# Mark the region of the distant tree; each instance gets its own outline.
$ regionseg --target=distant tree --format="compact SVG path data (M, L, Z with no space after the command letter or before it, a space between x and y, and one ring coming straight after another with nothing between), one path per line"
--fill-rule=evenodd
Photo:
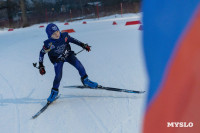
M22 21L23 21L22 25L23 27L27 27L28 25L27 17L26 12L26 7L25 0L20 0L20 6L22 14Z
M12 5L11 0L7 0L7 12L9 23L9 25L10 27L13 23L13 18L12 9Z

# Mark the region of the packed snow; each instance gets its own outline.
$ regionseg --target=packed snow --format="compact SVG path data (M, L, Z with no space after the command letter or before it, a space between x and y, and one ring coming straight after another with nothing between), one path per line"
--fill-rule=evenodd
M44 112L37 119L32 119L32 116L40 110L44 106L49 95L52 87L54 76L54 69L46 54L44 59L44 63L47 73L43 76L40 75L38 69L34 68L31 63L38 62L39 53L47 36L45 32L45 28L39 28L40 25L46 26L47 24L39 24L26 28L20 28L10 32L4 30L0 32L0 112L0 132L3 133L137 133L141 132L142 120L144 109L144 105L146 97L146 93L142 94L131 94L127 93L102 90L82 89L73 89L65 88L62 86L77 85L81 85L80 77L76 69L66 62L63 68L63 77L59 88L61 97L56 101ZM63 22L55 22L61 30L73 29L77 32L69 34L73 37L92 46L90 52L83 51L76 56L83 64L90 79L97 82L102 85L106 86L115 87L133 90L147 90L148 80L146 71L141 38L143 32L138 29L140 25L125 26L126 21L140 20L142 14L127 14L122 17L118 15L97 19L91 19L72 22L65 26ZM74 44L71 44L73 50L77 52L83 49ZM112 25L113 21L117 21L117 25ZM82 24L83 21L87 21L87 24Z

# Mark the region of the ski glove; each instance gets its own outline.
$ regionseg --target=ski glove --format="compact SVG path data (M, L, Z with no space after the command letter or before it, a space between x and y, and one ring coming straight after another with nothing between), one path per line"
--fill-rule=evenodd
M44 75L46 73L45 68L42 62L39 62L39 71L41 75Z
M92 47L87 44L82 43L82 47L87 51L89 51L87 52L91 51L90 47Z

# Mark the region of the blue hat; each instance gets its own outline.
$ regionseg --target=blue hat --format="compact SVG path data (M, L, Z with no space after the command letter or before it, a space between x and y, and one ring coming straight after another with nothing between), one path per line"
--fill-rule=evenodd
M49 24L48 24L46 28L46 32L48 36L48 38L52 38L51 37L54 32L59 31L59 29L55 24L51 23Z

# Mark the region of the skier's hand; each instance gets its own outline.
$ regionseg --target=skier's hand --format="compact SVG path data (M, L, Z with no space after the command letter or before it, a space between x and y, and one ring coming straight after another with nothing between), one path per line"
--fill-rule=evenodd
M42 62L39 62L39 71L41 75L44 75L46 73L45 68Z
M84 44L83 42L82 46L85 50L89 52L90 51L91 51L90 47L92 47L87 44Z

